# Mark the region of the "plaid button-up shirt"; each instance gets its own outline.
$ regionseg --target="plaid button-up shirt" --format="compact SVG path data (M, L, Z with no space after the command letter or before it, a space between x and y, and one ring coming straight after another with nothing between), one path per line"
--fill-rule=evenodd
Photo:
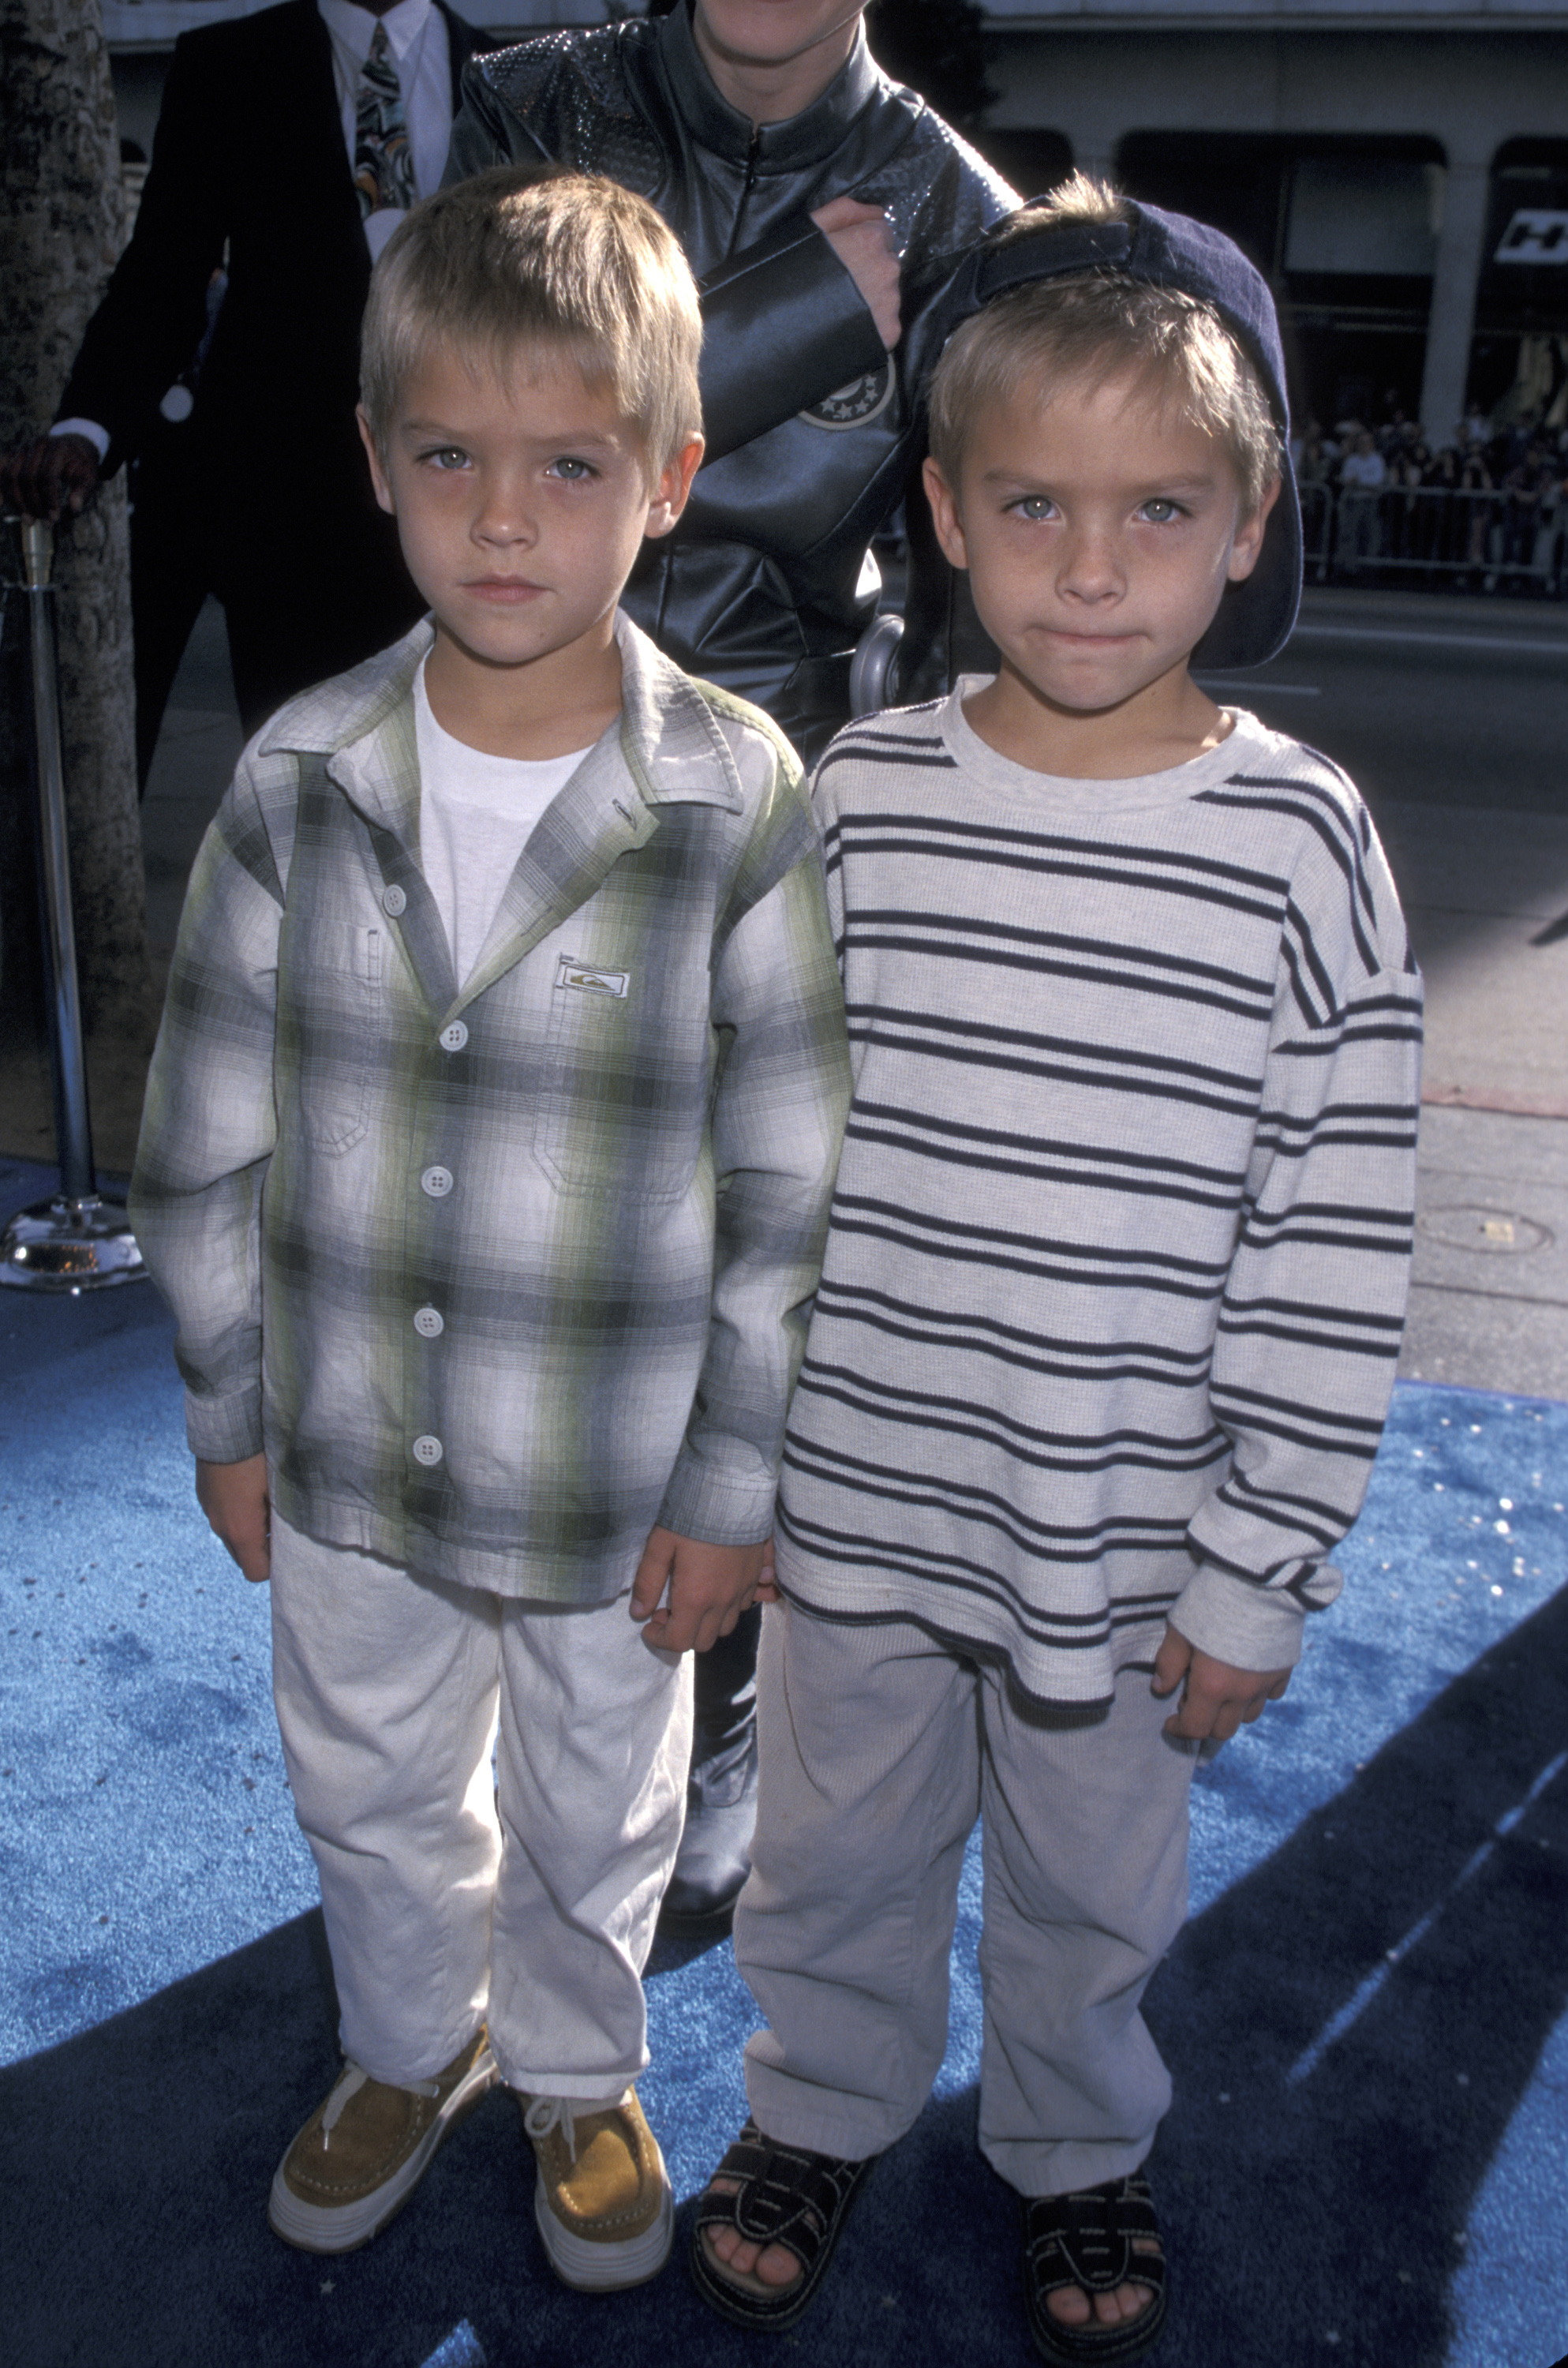
M431 629L287 706L247 751L195 865L150 1083L131 1201L138 1240L176 1315L191 1449L211 1462L267 1452L276 1508L293 1527L433 1576L533 1600L597 1602L628 1586L652 1526L729 1544L768 1535L784 1417L816 1281L848 1086L842 1007L812 825L793 755L756 711L683 676L622 618L623 711L533 828L471 977L459 988L440 918L419 866L419 785L412 684Z

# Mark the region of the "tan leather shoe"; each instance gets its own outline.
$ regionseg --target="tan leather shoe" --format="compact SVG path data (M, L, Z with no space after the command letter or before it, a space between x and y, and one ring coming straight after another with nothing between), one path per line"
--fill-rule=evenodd
M633 2088L614 2103L521 2096L524 2127L537 2158L535 2216L548 2256L562 2282L581 2291L609 2291L642 2283L663 2268L673 2240L673 2199L661 2151L642 2114Z
M484 2028L435 2078L404 2086L380 2083L351 2061L289 2147L273 2180L267 2213L271 2226L287 2243L312 2252L337 2253L353 2249L372 2238L407 2201L442 2141L498 2078Z

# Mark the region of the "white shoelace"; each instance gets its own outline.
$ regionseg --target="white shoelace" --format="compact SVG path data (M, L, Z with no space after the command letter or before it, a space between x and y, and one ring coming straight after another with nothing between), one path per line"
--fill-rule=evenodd
M564 2135L570 2159L574 2164L576 2157L574 2116L611 2112L626 2102L630 2089L619 2098L592 2100L538 2096L526 2107L523 2117L525 2131L530 2139L543 2139L558 2127Z
M574 2109L571 2100L560 2098L539 2097L527 2107L523 2117L525 2131L530 2139L545 2139L557 2126L562 2129L565 2137L570 2159L574 2163L576 2157Z
M330 2135L347 2105L371 2077L350 2058L346 2062L345 2070L331 2092L321 2123L323 2152L330 2150ZM439 2084L433 2079L396 2085L413 2094L434 2100L439 2093Z

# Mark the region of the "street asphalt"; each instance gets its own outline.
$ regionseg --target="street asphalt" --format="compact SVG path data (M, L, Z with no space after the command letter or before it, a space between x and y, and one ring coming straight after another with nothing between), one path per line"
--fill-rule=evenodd
M1391 859L1428 986L1428 1029L1414 1295L1401 1370L1416 1378L1568 1400L1568 604L1333 588L1308 592L1299 629L1282 657L1255 674L1205 677L1214 693L1325 751L1348 769L1365 794ZM168 711L143 809L150 928L156 956L167 964L190 860L241 747L220 610L210 602L192 638ZM123 1119L99 1150L106 1167L129 1162L129 1130ZM139 1081L127 1077L120 1102L133 1118ZM41 1156L35 1141L0 1146Z
M1349 770L1366 797L1390 858L1427 986L1427 1023L1414 1289L1401 1370L1414 1378L1568 1399L1568 607L1542 601L1336 590L1309 591L1297 632L1280 659L1247 677L1205 677L1211 689L1327 753Z

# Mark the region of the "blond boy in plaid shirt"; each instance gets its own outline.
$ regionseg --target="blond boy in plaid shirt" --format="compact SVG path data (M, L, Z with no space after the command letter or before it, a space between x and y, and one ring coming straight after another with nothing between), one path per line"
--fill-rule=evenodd
M791 752L757 711L681 675L615 608L642 539L674 528L699 459L697 294L675 241L648 205L607 181L502 169L416 208L378 266L365 327L362 422L374 481L433 615L392 650L290 703L248 747L192 876L132 1190L138 1237L175 1311L200 1501L247 1577L272 1579L276 1698L296 1809L317 1861L348 2062L279 2164L268 2214L286 2241L325 2253L363 2244L401 2207L454 2122L498 2078L518 2091L537 2158L536 2217L551 2263L570 2284L611 2289L654 2274L671 2243L670 2185L631 2083L647 2060L641 1971L680 1834L690 1719L689 1661L767 1588L763 1573L785 1412L818 1268L847 1082L841 1003L812 826Z

